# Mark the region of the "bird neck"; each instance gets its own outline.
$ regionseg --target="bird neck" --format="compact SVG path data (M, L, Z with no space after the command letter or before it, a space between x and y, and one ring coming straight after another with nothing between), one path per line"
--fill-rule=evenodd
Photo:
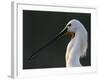
M69 67L77 67L81 66L79 59L80 59L80 56L76 54L69 54L69 55L66 66Z
M75 54L72 54L72 58L71 62L72 66L79 67L77 66L81 66L79 59L80 59L80 56Z
M67 50L66 56L67 54L66 59L66 66L69 67L77 67L81 66L79 59L80 61L80 50L79 52L81 43L80 40L80 35L77 31L77 33L75 33L74 39L73 37L68 45Z
M75 37L76 39L80 39L82 37L81 33L82 34L80 31L76 31L78 32L75 32Z

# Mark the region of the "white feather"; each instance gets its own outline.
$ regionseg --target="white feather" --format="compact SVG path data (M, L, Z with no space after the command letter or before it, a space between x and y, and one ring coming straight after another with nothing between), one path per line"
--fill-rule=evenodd
M75 34L74 38L72 38L67 47L66 55L65 60L66 58L66 66L69 67L77 66L81 66L80 61L79 62L80 57L84 57L86 55L87 47L87 32L83 24L79 21L75 19L74 19L70 21L69 20L68 24L65 26L68 27L68 31L70 32L74 32ZM68 25L71 24L71 25L70 29L68 26L66 26Z

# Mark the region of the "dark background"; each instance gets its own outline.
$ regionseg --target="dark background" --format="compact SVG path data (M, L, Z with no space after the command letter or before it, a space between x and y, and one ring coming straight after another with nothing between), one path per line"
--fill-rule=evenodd
M84 66L90 66L91 64L91 59L90 55L91 43L91 30L90 32L91 24L91 14L81 13L75 13L61 12L37 11L23 10L23 69L29 69L44 68L65 67L65 56L67 45L69 41L70 40L68 36L64 36L61 38L57 40L52 44L45 48L36 54L39 54L35 57L31 57L33 58L30 60L28 60L31 55L37 50L47 43L53 38L54 38L56 34L60 32L71 19L77 19L82 22L86 29L87 29L88 33L88 48L86 57L80 59L81 64Z

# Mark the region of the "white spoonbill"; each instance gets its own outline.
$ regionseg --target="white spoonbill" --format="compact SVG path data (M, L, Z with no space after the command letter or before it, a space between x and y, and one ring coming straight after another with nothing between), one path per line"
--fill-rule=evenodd
M70 20L63 30L59 33L52 39L46 44L37 50L30 56L28 60L31 61L32 58L34 57L34 58L38 55L40 51L44 49L46 47L50 45L54 42L60 38L65 34L66 34L70 33L72 37L71 38L70 42L68 44L65 57L66 63L66 67L77 67L81 66L80 61L79 62L80 57L84 57L86 55L87 47L87 32L84 26L79 20L73 19L71 20Z
M65 28L66 29L67 27L67 32L70 33L71 33L72 37L69 43L68 44L65 57L66 63L66 67L80 67L81 66L80 61L79 62L80 57L84 57L86 55L87 47L87 31L84 26L79 20L73 19L69 21Z

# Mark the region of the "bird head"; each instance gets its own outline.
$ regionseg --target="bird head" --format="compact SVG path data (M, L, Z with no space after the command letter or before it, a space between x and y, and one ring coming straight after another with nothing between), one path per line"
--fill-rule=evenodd
M77 27L81 24L78 20L74 19L71 19L73 20L70 20L67 24L63 30L62 28L62 31L56 36L64 36L62 35L67 34L69 36L74 37L75 35L75 31L76 33L77 29L80 29Z
M62 35L66 34L72 37L73 38L74 37L76 32L80 32L85 31L85 34L87 32L83 25L80 21L76 19L73 19L69 21L65 27L59 34Z
M79 26L82 25L78 20L74 19L73 19L69 21L65 27L60 33L61 34L63 34L61 35L68 34L66 35L72 38L75 36L75 33L78 29L79 31Z
M82 25L78 20L74 19L73 19L67 23L66 27L68 32L72 32L75 33L78 29L79 31L80 26Z
M74 32L75 33L81 31L85 31L85 34L87 32L84 26L80 21L76 19L73 19L69 21L66 26L68 32Z

